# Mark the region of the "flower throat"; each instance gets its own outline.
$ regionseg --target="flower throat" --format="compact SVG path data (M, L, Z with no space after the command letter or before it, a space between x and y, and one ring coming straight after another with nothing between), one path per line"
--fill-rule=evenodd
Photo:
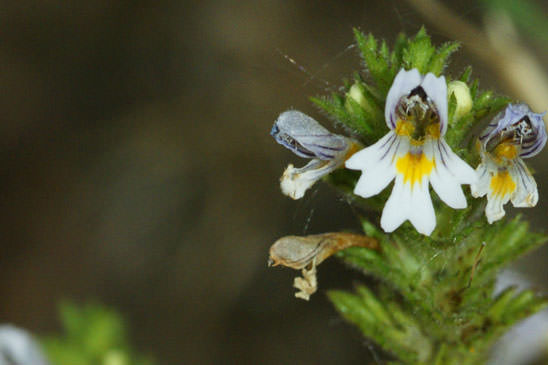
M427 95L422 87L418 86L412 90L407 96L402 97L397 107L396 112L398 123L396 130L397 134L409 136L413 144L422 145L426 136L439 138L440 133L439 116L436 108L433 102Z

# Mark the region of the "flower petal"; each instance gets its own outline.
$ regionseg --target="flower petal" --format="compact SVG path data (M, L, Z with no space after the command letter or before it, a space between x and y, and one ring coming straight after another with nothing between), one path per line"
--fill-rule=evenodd
M467 202L461 187L456 181L454 177L447 169L435 169L430 178L430 182L433 188L442 201L446 203L449 206L455 209L463 209L467 207Z
M420 85L422 78L418 70L414 69L406 71L402 68L397 74L387 95L385 106L385 121L390 129L394 129L396 126L395 114L394 114L397 105L402 96L406 95L416 87Z
M49 363L43 353L40 345L31 334L24 330L10 325L0 325L0 364L38 365L46 365Z
M332 161L328 162L316 159L312 159L308 164L301 168L296 168L291 164L288 165L280 180L280 186L283 194L295 200L302 198L307 190L320 179L338 167L339 163Z
M473 197L478 198L483 196L488 193L491 180L491 174L485 163L481 163L476 169L476 173L477 179L476 183L471 184L471 193Z
M468 184L473 183L476 179L476 175L475 171L456 155L452 152L450 148L443 139L426 141L424 148L427 155L432 153L435 163L435 167L430 177L430 181L434 189L442 201L454 209L461 209L466 208L467 202L460 184L466 183Z
M392 131L391 131L373 145L363 149L352 156L345 164L347 168L352 169L361 170L364 172L355 187L354 193L365 198L370 197L379 193L392 181L395 175L395 171L393 163L394 157L401 146L401 139Z
M506 170L495 171L490 178L489 188L488 201L485 211L488 222L491 223L502 218L505 214L503 207L510 199L513 194L515 193L517 185L512 175Z
M382 214L380 223L382 228L385 232L392 232L408 219L408 213L411 208L410 190L405 188L403 181L403 177L401 175L397 175L393 190L389 198L384 207Z
M319 124L316 120L305 114L296 110L289 110L282 113L278 118L272 127L271 134L278 143L289 149L294 153L301 157L310 158L317 158L323 160L328 160L333 159L342 154L345 154L349 146L349 142L347 138L332 133Z
M428 177L424 176L422 182L413 184L403 182L403 175L397 175L393 191L384 208L381 218L381 227L387 232L392 232L402 224L408 218L419 233L429 236L435 227L436 223L435 213L428 190Z
M476 171L463 160L459 156L453 152L449 146L443 139L438 139L438 150L440 154L440 158L442 158L442 162L446 167L450 171L460 184L468 184L470 185L476 182L477 178Z
M436 218L428 187L428 177L425 176L421 184L415 184L411 193L411 210L409 216L410 221L419 233L429 236L436 226Z
M448 113L447 90L447 86L446 81L444 76L436 77L433 73L428 73L424 78L421 85L427 95L431 98L435 105L438 111L440 119L440 131L442 136L446 133L448 124Z
M392 130L374 144L363 149L353 154L345 163L346 168L356 170L365 170L371 166L377 164L389 150L394 148L397 145L396 140L397 136Z
M487 204L485 209L485 213L489 224L491 224L496 221L504 217L505 213L503 205L507 203L510 197L508 196L504 198L499 196L489 196Z
M354 190L354 194L367 198L378 194L395 178L395 172L393 166L386 164L381 163L366 172L362 174Z
M533 177L521 159L517 159L513 165L509 168L509 172L516 184L516 189L514 193L511 197L511 200L514 207L532 207L536 205L538 201L538 194L537 185Z

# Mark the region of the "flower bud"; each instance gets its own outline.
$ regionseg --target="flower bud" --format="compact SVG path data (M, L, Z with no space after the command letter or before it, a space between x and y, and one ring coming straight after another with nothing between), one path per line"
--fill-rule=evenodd
M456 107L454 116L457 121L459 119L468 113L469 113L472 108L473 102L471 96L470 91L466 83L461 81L451 81L448 85L448 97L454 96L456 100Z
M367 108L367 101L361 88L357 83L354 83L349 90L347 94L347 98L349 98L353 100L358 104L365 109Z

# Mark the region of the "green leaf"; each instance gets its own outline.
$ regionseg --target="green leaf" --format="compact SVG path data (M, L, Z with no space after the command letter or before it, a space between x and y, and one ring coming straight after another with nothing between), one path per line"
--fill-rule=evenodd
M431 43L430 37L428 36L424 27L422 27L417 34L414 39L410 41L407 48L403 52L403 63L406 69L417 68L421 74L426 74L429 70L430 61L436 50L434 46Z
M457 42L447 42L440 47L432 58L429 65L428 70L437 76L438 76L442 73L446 66L450 55L457 51L460 47L460 44Z
M375 312L372 312L368 302L363 300L360 296L341 291L329 291L328 296L342 316L348 321L357 325L364 334L366 336L374 340L387 352L395 354L400 359L412 363L416 363L418 356L414 348L409 348L402 343L406 334L390 326L386 325L383 318L376 317Z
M48 357L53 364L62 365L153 365L153 360L135 354L128 344L127 335L123 321L117 313L105 307L95 304L87 304L81 307L69 302L62 302L60 306L60 315L64 330L64 334L60 336L49 336L42 340Z
M402 67L404 50L408 48L408 38L403 33L399 33L394 46L394 48L390 56L391 70L394 75L398 72L401 67Z
M354 35L366 69L370 74L381 93L381 94L386 95L394 77L393 72L389 66L389 52L386 44L383 40L380 50L378 50L378 41L370 34L366 36L362 32L357 29L354 29Z

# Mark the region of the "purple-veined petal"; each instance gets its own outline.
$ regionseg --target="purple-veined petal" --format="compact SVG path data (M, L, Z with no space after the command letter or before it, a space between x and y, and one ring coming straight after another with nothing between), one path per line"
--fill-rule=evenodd
M485 209L485 214L489 224L491 224L496 221L501 219L504 217L505 213L503 206L509 201L510 197L509 195L501 197L502 196L493 196L488 198L488 202Z
M442 136L446 133L448 124L448 113L447 90L447 86L446 81L444 76L436 77L433 73L428 73L424 78L421 85L427 95L434 103L437 109L440 120L440 135Z
M516 189L514 193L511 197L511 200L514 207L532 207L536 205L538 201L538 194L537 185L533 177L521 159L517 159L513 165L508 169L511 177L512 177L516 184Z
M430 176L430 183L442 201L454 209L461 209L466 208L467 202L460 185L464 183L470 184L474 182L476 178L475 171L450 150L450 148L442 139L437 140L430 140L425 143L425 152L427 155L432 154L434 160L435 166Z
M492 175L488 168L487 169L486 163L481 163L476 169L477 181L473 184L471 184L471 193L473 197L478 198L483 196L488 193Z
M349 142L347 138L330 132L309 116L299 111L293 110L288 110L280 115L272 127L271 134L278 143L289 149L294 153L301 157L310 158L317 158L323 160L329 160L337 158L340 154L345 154L349 146Z
M531 133L520 139L519 143L521 148L520 157L527 158L534 156L540 152L546 144L547 138L546 129L543 120L544 113L533 113L525 103L519 104L510 104L502 111L497 114L480 136L480 141L484 150L492 140L496 141L500 134L506 131L512 131L517 127L517 123L524 118L528 118L532 128Z
M385 120L389 128L392 129L396 128L395 112L396 107L402 96L409 94L411 90L420 85L422 78L418 70L414 69L406 71L402 68L397 74L387 95L385 107Z

